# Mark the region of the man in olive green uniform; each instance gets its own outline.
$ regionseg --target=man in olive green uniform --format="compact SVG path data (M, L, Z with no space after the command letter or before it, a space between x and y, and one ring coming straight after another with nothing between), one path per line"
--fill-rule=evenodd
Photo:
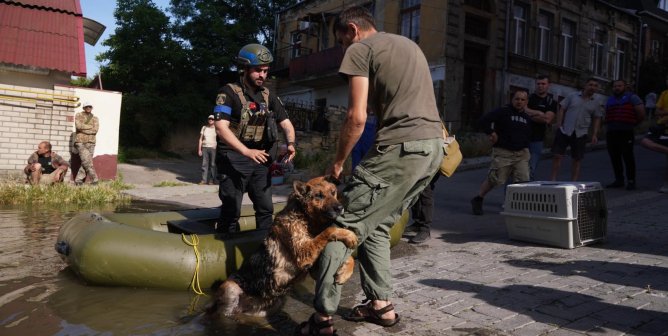
M96 137L99 127L99 122L97 117L92 114L93 105L87 102L83 106L83 112L77 113L75 117L75 124L76 132L74 145L81 159L81 166L76 176L75 185L83 185L84 179L88 176L92 184L97 184L98 180L93 163L94 152L96 143Z
M336 157L329 171L336 178L341 177L344 163L364 129L368 101L379 120L374 146L354 170L352 179L343 192L345 212L336 219L336 225L354 231L359 239L358 256L363 290L367 299L366 303L358 306L345 318L354 321L365 321L388 327L400 321L390 301L391 289L390 258L390 229L404 210L408 209L436 173L444 154L441 124L435 100L430 72L425 56L414 42L404 37L376 31L373 16L363 7L351 7L340 14L334 26L335 35L346 51L339 71L348 81L350 86L347 118L342 128ZM336 283L335 276L341 265L352 252L340 242L330 242L312 269L311 275L316 279L314 306L316 311L307 322L300 324L298 333L304 335L310 332L328 334L333 332L331 317L337 310L341 294L341 284Z

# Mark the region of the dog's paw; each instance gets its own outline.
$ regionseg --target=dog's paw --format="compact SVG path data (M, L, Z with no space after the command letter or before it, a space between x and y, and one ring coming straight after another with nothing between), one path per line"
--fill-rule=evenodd
M353 273L354 269L354 260L351 255L346 260L339 268L336 273L335 278L335 283L340 285L343 284L349 280Z
M339 241L343 243L348 248L353 249L357 247L358 240L356 235L352 231L345 229L333 227L329 227L326 231L322 233L324 238L325 236L328 241Z
M338 229L337 232L337 239L345 244L347 248L352 249L356 248L358 243L357 237L352 231L345 229Z

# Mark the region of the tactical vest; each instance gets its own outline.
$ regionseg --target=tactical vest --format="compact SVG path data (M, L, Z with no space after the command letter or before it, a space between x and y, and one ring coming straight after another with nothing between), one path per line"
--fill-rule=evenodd
M269 90L265 88L262 92L264 103L260 103L258 107L255 102L250 102L246 99L242 88L239 85L232 83L227 84L238 97L242 105L239 123L230 123L230 129L241 142L246 143L263 143L270 147L277 139L277 125L274 113L269 110Z

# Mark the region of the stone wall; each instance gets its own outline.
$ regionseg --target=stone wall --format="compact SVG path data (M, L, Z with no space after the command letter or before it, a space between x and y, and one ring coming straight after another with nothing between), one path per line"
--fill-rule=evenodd
M329 131L325 133L310 131L296 131L296 140L298 144L297 150L307 154L322 150L335 152L338 142L339 133L344 122L347 111L347 107L330 106L325 114L326 118L329 123Z

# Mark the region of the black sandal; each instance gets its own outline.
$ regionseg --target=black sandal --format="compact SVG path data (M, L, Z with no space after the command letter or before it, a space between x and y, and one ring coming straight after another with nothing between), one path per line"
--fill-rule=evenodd
M295 330L294 335L297 336L313 336L324 335L320 334L320 330L324 328L328 328L333 326L333 322L332 319L327 320L318 322L315 321L315 314L312 314L308 321L300 323ZM301 330L308 326L308 334L303 334ZM332 335L337 336L335 328Z
M356 322L361 322L363 321L371 323L384 327L391 327L397 324L400 320L400 316L395 312L395 319L385 319L381 317L384 314L395 309L391 303L384 307L377 310L373 309L371 304L371 300L365 300L359 305L353 307L351 312L343 318L346 320Z

